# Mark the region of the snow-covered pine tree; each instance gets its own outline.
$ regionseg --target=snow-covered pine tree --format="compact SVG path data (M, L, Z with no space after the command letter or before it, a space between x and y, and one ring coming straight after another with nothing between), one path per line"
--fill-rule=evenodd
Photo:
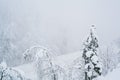
M84 44L83 55L83 57L85 61L85 80L92 80L98 76L99 75L101 75L101 71L102 67L101 69L101 64L98 58L98 54L97 56L98 52L98 49L97 51L98 47L99 47L97 38L94 32L95 28L93 24L90 30L90 34Z

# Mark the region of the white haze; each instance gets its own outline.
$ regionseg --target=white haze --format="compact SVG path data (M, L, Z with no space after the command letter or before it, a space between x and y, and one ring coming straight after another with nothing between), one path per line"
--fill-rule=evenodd
M89 33L89 29L92 24L95 24L96 28L99 38L99 40L101 44L105 44L109 43L118 38L119 38L120 34L120 23L119 25L120 18L119 13L120 15L120 8L119 10L120 5L120 1L118 0L0 0L0 34L1 38L9 38L13 44L13 46L17 46L17 50L21 53L26 49L34 45L40 45L47 46L51 48L57 52L62 54L77 51L80 49L83 41ZM2 32L4 32L4 34L2 37Z

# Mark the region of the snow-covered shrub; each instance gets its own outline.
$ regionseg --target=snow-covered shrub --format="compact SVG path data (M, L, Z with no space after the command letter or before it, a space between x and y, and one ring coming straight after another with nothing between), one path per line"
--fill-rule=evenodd
M84 80L84 63L83 58L79 57L81 58L77 58L76 61L75 59L72 65L69 69L68 76L68 80Z
M120 55L119 53L120 49L113 43L112 44L105 46L105 45L100 47L100 52L102 53L98 55L101 57L102 64L103 62L103 68L102 66L103 69L103 73L102 71L103 75L105 75L109 72L110 72L115 68L116 68L117 65L120 61L120 57L119 59Z
M67 80L65 78L65 74L64 69L63 69L59 66L54 64L52 60L54 56L52 52L47 48L39 46L34 46L36 47L31 47L31 48L26 50L23 55L25 60L27 60L29 62L34 62L36 67L36 71L40 80Z
M18 71L14 69L7 67L6 63L4 62L3 61L0 65L0 80L26 80L24 76L22 75L24 74L22 74Z
M59 66L54 64L52 60L52 58L50 54L51 54L48 50L44 49L41 49L36 55L36 63L35 61L37 69L38 70L36 70L40 80L67 80L65 78L65 74L64 69L63 69Z
M41 58L45 55L44 52L44 51L48 51L49 49L45 47L41 46L34 46L26 50L23 54L24 59L29 62L33 62L37 61L37 59L41 57ZM53 56L55 56L51 54L53 53L49 52L49 54Z
M64 69L63 69L59 66L55 65L57 66L50 67L46 69L41 71L42 72L41 76L41 80L66 80L66 75Z

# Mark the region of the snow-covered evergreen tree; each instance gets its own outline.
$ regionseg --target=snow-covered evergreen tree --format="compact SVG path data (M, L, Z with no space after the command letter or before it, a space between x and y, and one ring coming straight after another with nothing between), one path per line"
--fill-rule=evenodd
M101 75L102 70L100 61L99 61L98 57L97 53L98 55L98 47L99 47L97 38L94 32L95 28L94 25L92 25L89 37L87 39L84 44L83 55L83 57L85 61L85 80L92 80L98 76L99 75Z

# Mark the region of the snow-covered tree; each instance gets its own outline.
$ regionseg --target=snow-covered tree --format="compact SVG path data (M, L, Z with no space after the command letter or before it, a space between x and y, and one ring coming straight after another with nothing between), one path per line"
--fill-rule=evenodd
M36 62L37 66L36 64L37 68L37 70L39 78L39 79L44 80L67 80L65 78L65 74L64 69L63 69L59 66L53 63L55 62L52 61L52 57L50 55L49 51L45 49L41 49L39 54L38 52L36 56L37 57L38 57Z
M0 25L0 56L1 54L0 59L0 63L4 58L7 62L8 66L15 66L19 64L21 63L20 60L20 55L22 54L18 54L22 52L19 52L18 47L16 43L18 43L16 42L20 40L17 38L16 39L16 34L13 33L16 31L12 31L16 28L11 25L11 24L9 25L4 26L4 27ZM19 60L19 63L18 62Z
M103 44L100 48L100 55L99 55L101 58L101 60L103 64L102 69L103 69L102 74L105 75L109 72L110 72L117 67L117 66L120 61L119 62L120 57L119 59L120 55L119 54L119 49L114 42L106 46L104 45Z
M85 80L92 80L98 76L99 75L101 75L102 70L101 66L102 66L100 61L99 61L98 57L97 53L98 55L98 47L99 47L97 38L94 31L95 29L94 25L92 25L91 29L90 34L84 44L83 55L83 56L85 63Z
M28 80L26 79L25 78L22 73L21 73L17 70L13 69L9 67L8 68L6 62L2 61L4 62L1 62L0 67L0 80Z
M80 57L78 58L77 59L73 61L72 67L70 67L68 74L68 80L84 80L84 64L83 66L84 62L83 59L84 61L84 59Z
M67 80L65 78L65 74L64 69L57 65L53 62L53 56L54 56L52 52L47 48L40 46L38 46L34 47L36 46L32 47L29 49L27 49L23 55L25 59L26 60L30 61L31 63L31 61L35 63L36 69L36 71L40 80Z

